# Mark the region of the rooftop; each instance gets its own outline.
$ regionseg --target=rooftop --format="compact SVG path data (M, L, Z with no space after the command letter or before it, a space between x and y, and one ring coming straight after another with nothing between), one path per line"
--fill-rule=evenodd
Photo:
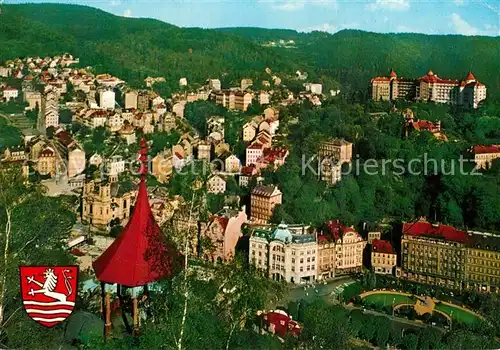
M429 222L424 219L422 219L413 223L403 223L403 234L414 236L419 236L440 239L462 243L465 243L467 240L467 233L459 230L453 227L448 225L438 224L433 224Z
M396 254L396 253L392 246L390 242L385 240L380 240L376 239L372 241L372 252L375 252L387 254Z

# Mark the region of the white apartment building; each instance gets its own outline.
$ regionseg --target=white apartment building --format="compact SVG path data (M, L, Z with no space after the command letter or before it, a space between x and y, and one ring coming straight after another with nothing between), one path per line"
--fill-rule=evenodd
M115 105L115 92L112 90L101 90L99 93L99 105L101 108L108 109L114 109Z
M125 160L123 160L121 156L114 156L109 160L107 165L108 175L112 176L116 176L124 172L125 170Z
M263 156L264 145L256 143L247 147L246 152L246 161L245 165L248 166L252 164L256 164L258 159Z
M222 177L218 175L214 175L208 180L206 185L207 187L207 192L213 194L221 194L225 192L226 190L226 182Z
M316 280L317 272L317 250L316 235L307 233L308 228L303 226L292 228L283 223L274 229L259 229L255 230L250 238L249 258L251 263L257 267L268 272L270 278L277 280L284 280L291 283L301 283Z

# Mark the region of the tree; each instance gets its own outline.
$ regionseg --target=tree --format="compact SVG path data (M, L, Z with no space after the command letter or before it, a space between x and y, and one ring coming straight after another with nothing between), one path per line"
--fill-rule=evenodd
M417 350L418 348L418 340L419 340L417 335L413 333L408 333L410 334L405 334L405 336L403 338L403 345L404 349L409 350Z
M241 256L237 256L232 263L217 266L216 273L216 281L219 286L218 293L216 297L216 306L220 314L226 321L229 325L230 329L225 348L229 349L234 331L237 329L243 330L247 322L253 318L257 311L263 310L269 305L280 300L283 294L284 286L270 280L260 271L251 265Z
M376 329L375 342L378 346L383 347L387 345L390 336L391 322L389 319L383 316L379 316L375 318Z
M44 196L42 188L38 185L25 183L19 167L2 167L0 171L0 225L2 229L0 239L1 254L0 267L0 343L8 342L9 347L18 347L27 348L32 346L34 339L25 335L29 333L36 334L40 331L37 325L33 322L21 311L23 307L20 295L19 279L17 270L19 265L67 265L73 263L73 257L68 254L61 242L68 234L76 219L76 214L69 209L75 204L65 203L62 198L57 198ZM59 333L61 328L56 327L47 334L47 340ZM24 336L16 336L21 329Z
M349 336L349 328L346 311L342 308L337 306L330 306L322 300L317 300L308 306L304 315L304 329L299 338L314 348L343 349L347 347Z

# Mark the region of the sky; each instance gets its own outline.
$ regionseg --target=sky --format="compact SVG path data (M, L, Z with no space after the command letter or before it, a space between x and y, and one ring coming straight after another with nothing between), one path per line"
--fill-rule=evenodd
M195 27L210 28L244 26L293 29L305 32L317 30L333 33L343 29L358 29L382 33L393 32L414 32L428 34L451 34L500 36L500 0L494 0L309 0L76 0L42 1L30 0L35 3L48 2L58 2L89 5L120 16L155 18L182 27ZM7 0L3 3L19 3L28 1Z

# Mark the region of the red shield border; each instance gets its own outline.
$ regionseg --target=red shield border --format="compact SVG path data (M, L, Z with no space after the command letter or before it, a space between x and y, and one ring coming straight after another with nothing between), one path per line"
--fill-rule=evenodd
M73 312L76 301L78 286L78 275L79 267L75 265L68 266L19 266L20 277L21 295L24 308L30 318L42 325L48 327L52 327L66 320Z

